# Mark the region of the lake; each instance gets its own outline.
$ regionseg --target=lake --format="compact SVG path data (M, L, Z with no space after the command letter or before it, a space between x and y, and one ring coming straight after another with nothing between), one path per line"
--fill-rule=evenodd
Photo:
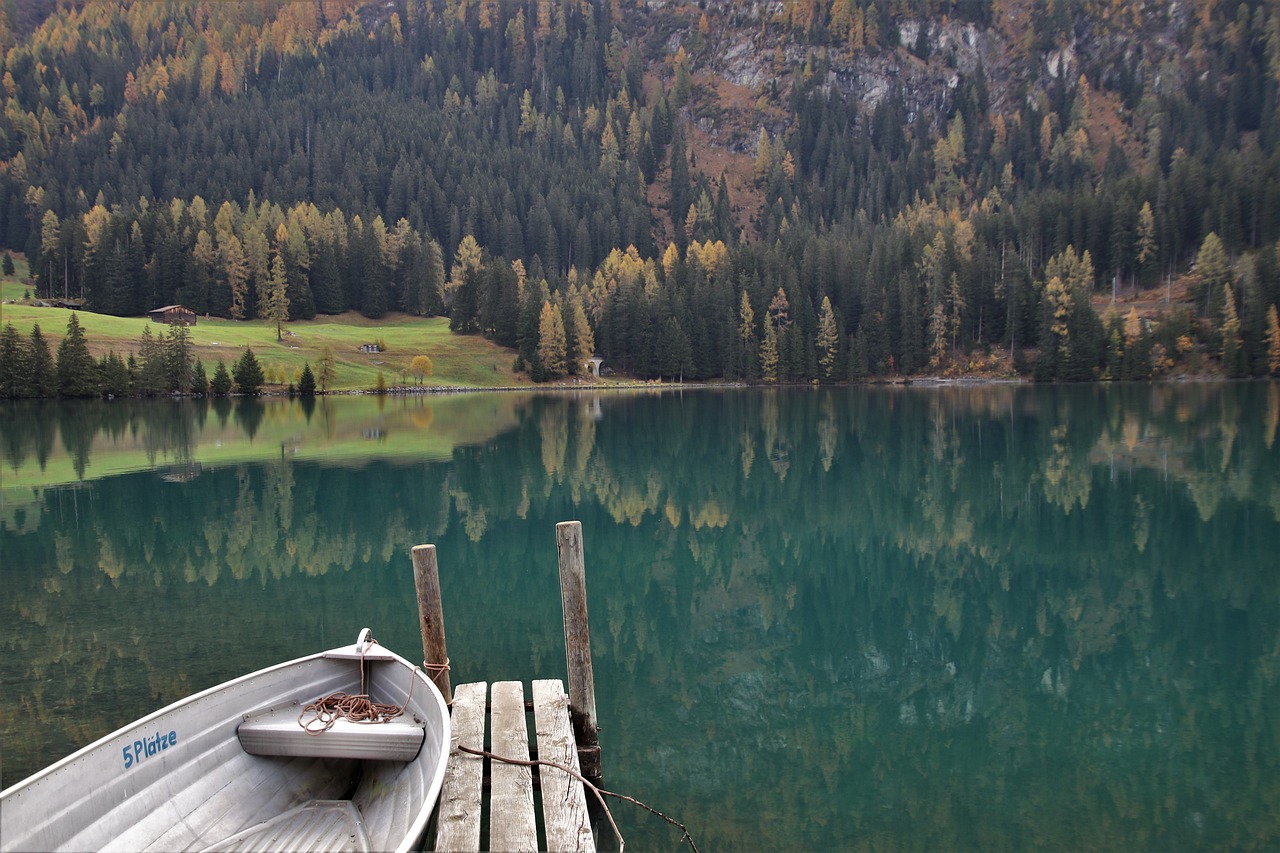
M688 824L701 850L891 850L1273 848L1280 844L1280 393L1276 383L507 393L289 400L8 404L0 418L0 771L7 786L114 728L168 702L251 669L353 640L360 626L412 659L420 652L409 549L417 543L437 545L454 682L565 676L554 523L582 521L605 783ZM677 850L679 832L623 803L612 808L631 847Z

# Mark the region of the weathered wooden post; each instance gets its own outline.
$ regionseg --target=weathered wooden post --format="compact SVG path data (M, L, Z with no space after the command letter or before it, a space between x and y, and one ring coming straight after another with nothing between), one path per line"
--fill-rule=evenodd
M578 746L579 762L583 775L594 781L602 778L594 686L594 681L588 622L584 558L581 523L577 521L557 523L556 528L568 674L570 710Z
M444 627L441 593L435 545L416 545L412 550L412 557L424 658L424 667L440 691L447 705L452 703L452 696Z

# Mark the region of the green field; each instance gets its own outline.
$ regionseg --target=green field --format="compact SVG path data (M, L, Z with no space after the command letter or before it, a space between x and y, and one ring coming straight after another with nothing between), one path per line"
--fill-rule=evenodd
M275 325L260 320L246 321L201 318L191 330L196 353L210 378L221 359L230 369L246 347L251 347L268 377L267 391L295 380L306 362L315 363L325 345L331 347L337 360L337 379L333 390L371 389L381 372L388 387L418 385L418 377L408 370L414 356L427 355L433 361L433 375L422 380L425 386L472 388L532 386L528 378L511 370L516 353L477 336L455 335L449 331L447 318L426 318L394 315L375 321L350 312L343 315L288 323L283 341L277 341ZM54 352L66 331L70 310L21 304L26 288L18 279L6 276L0 284L0 299L9 304L0 305L0 324L11 323L25 336L37 322ZM122 355L137 351L143 328L150 326L154 335L164 335L169 327L153 324L145 318L124 318L79 311L79 318L91 351L96 357L113 350ZM360 352L360 345L381 342L386 350L376 353ZM19 274L25 272L25 260L14 258Z

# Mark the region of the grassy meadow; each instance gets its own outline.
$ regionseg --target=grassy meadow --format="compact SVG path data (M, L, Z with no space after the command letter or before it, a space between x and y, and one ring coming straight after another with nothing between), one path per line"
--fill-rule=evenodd
M326 345L335 353L337 378L333 390L374 389L380 372L388 387L417 385L420 379L408 369L415 355L427 355L433 362L433 374L421 380L424 386L477 389L533 385L526 377L511 371L515 353L477 336L454 335L449 331L447 318L425 318L396 314L374 321L353 313L286 324L283 340L277 341L276 326L261 320L241 321L202 317L190 331L195 352L211 378L220 359L231 369L246 347L252 348L267 378L267 391L295 380L306 362L315 363ZM55 354L68 325L70 310L22 304L29 288L16 277L3 277L0 288L0 325L12 323L21 334L28 335L37 322ZM164 336L169 327L151 323L147 318L124 318L79 311L78 316L91 352L97 357L113 350L123 356L137 351L143 328L150 326L153 335ZM374 353L360 352L360 345L381 342L385 351ZM26 271L25 259L14 257L19 274Z

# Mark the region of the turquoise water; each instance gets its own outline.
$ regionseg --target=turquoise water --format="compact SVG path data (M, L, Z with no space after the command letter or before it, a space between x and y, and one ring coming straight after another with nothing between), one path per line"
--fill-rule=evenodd
M1060 388L981 387L462 396L445 398L327 400L309 409L281 399L246 407L164 403L8 407L0 420L0 648L0 771L7 786L126 721L205 686L300 653L352 641L361 625L412 658L419 648L409 548L437 544L454 682L564 676L554 523L582 521L606 784L686 822L701 849L1065 849L1276 848L1280 838L1280 390L1274 383ZM679 835L657 819L621 804L614 811L632 849L677 849Z

